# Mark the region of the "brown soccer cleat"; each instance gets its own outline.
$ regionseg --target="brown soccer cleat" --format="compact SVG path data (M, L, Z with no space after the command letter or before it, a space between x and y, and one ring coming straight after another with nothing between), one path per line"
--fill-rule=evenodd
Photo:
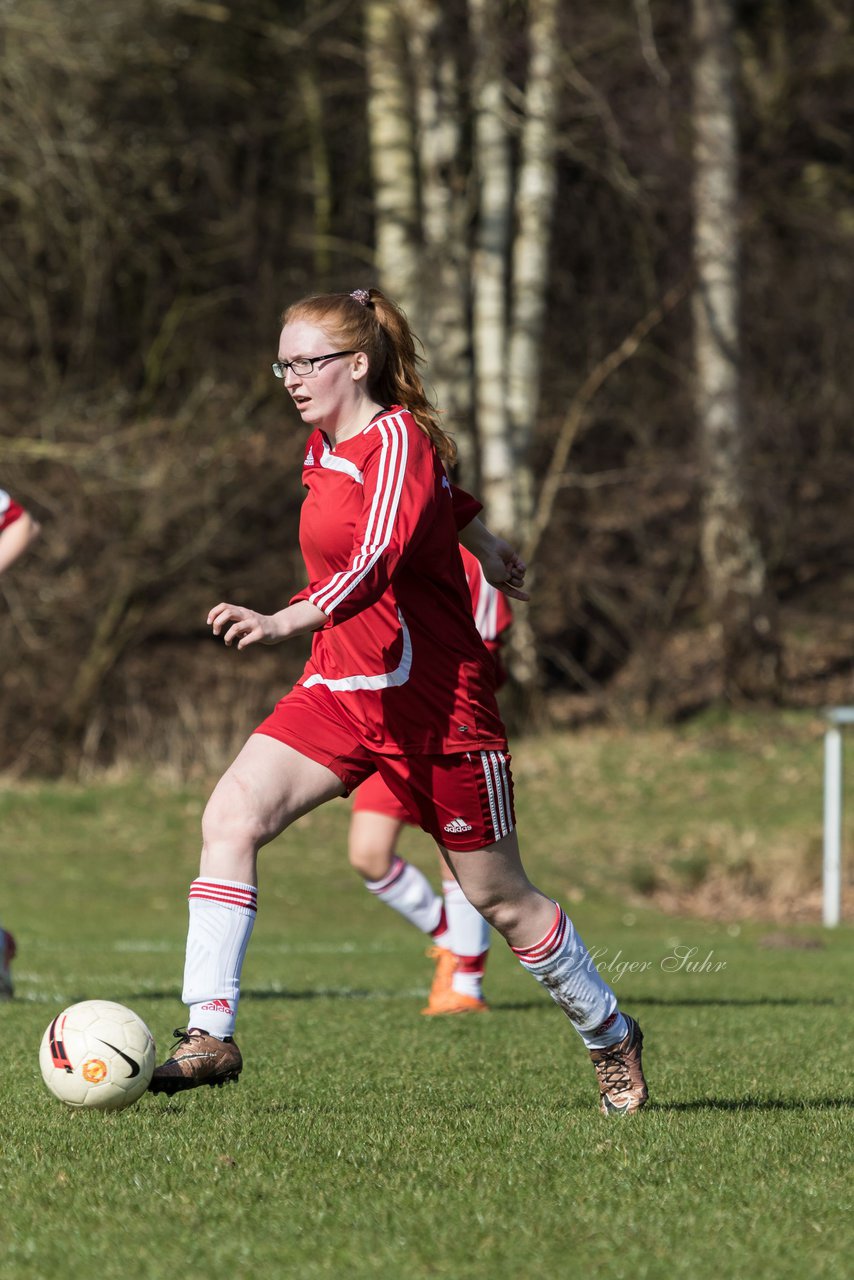
M644 1107L648 1099L648 1091L642 1068L643 1033L635 1020L624 1014L629 1033L619 1043L604 1048L591 1050L590 1055L596 1071L600 1092L600 1109L604 1115L617 1114L632 1114Z
M229 1081L237 1081L242 1069L242 1056L237 1046L231 1038L217 1039L204 1030L192 1027L186 1030L176 1029L174 1034L177 1038L171 1057L155 1070L148 1091L169 1095L204 1085L220 1086Z

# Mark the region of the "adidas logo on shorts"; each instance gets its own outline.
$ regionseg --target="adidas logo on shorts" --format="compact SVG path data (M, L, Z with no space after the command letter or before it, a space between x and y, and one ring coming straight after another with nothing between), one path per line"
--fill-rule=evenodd
M447 833L452 834L461 834L472 830L472 826L460 818L456 818L444 826L443 830Z

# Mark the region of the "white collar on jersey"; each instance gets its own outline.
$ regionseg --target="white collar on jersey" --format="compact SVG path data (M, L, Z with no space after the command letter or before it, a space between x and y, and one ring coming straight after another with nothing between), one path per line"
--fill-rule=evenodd
M345 458L333 453L326 438L322 437L323 450L318 462L321 467L349 475L358 484L364 484L363 473L356 465Z

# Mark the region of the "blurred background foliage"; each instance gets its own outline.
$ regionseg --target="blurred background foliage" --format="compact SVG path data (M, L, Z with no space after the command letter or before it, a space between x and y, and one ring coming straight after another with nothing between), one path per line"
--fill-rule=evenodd
M90 767L130 758L190 770L218 763L301 670L303 647L226 655L205 634L206 610L221 598L272 611L303 583L296 538L303 429L270 373L282 307L304 293L380 284L396 292L377 253L376 136L369 128L368 22L373 8L395 19L404 81L416 73L404 2L248 0L242 5L174 0L33 0L0 5L0 338L0 481L44 523L40 543L0 584L4 730L0 766L21 773ZM510 702L515 726L682 716L731 696L700 550L704 461L696 430L692 320L692 75L696 54L686 5L678 0L564 0L557 7L552 209L537 390L522 458L537 495L584 381L674 289L671 304L582 406L531 566L536 598L524 613L528 637ZM748 0L732 6L739 189L740 370L745 484L778 618L782 675L771 696L792 707L851 699L854 628L852 385L854 38L842 0ZM465 78L477 61L470 10L459 0L442 7L444 47L454 53L459 147L446 179L464 216L447 227L447 252L475 261L480 215L473 86ZM502 117L517 173L534 3L505 0L491 29L500 47ZM476 409L449 426L461 439L464 484L479 485L483 426ZM524 544L531 511L515 532Z

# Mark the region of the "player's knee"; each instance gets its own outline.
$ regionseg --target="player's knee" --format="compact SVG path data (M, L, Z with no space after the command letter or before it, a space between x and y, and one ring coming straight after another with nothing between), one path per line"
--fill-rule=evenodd
M475 908L491 926L501 933L507 928L512 928L515 919L515 915L511 903L485 895L480 897L476 896L469 899Z
M354 870L366 880L375 881L383 879L390 871L393 860L393 854L369 842L351 838L348 849L349 861Z
M515 933L525 921L530 908L530 894L520 887L518 892L510 892L489 886L470 888L464 885L464 891L471 904L497 932L504 936Z
M400 824L383 815L367 812L355 811L351 819L348 841L348 855L351 866L367 880L376 881L383 879L390 871L394 861Z
M478 909L490 925L503 937L508 940L513 937L517 937L521 929L523 929L527 918L525 908L519 903L504 901Z
M240 786L228 785L216 789L207 804L202 817L202 835L204 847L209 849L225 845L238 849L256 851L269 837L265 820L252 803L249 794Z
M354 844L351 839L348 848L348 856L350 865L357 873L366 878L371 878L370 871L370 863L365 850L359 845Z

